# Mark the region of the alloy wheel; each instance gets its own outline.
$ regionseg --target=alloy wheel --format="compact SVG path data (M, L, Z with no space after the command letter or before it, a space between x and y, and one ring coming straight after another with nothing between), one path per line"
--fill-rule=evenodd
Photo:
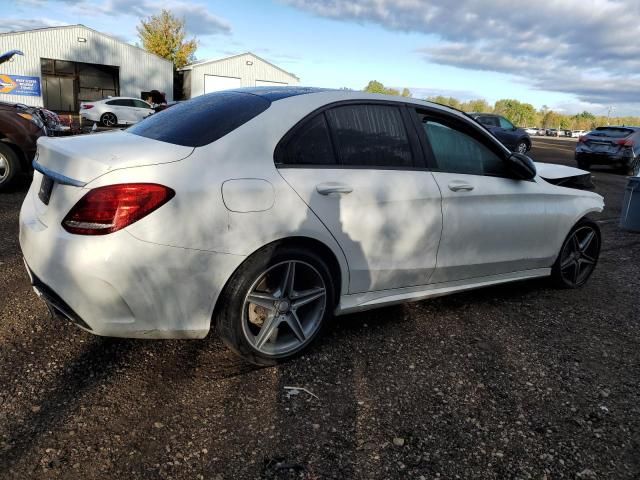
M599 238L598 234L592 226L582 226L574 231L567 240L562 250L560 264L560 271L563 281L572 286L579 286L585 282L595 267L599 251Z
M9 175L10 171L10 168L8 159L1 153L0 154L0 183L3 183Z
M250 288L244 300L242 316L242 330L249 343L262 354L275 357L289 354L298 350L311 341L319 329L325 312L327 300L326 284L318 270L308 263L297 260L290 260L273 265L260 275Z
M112 127L117 125L117 119L115 115L111 113L105 113L102 118L103 123L105 126Z
M517 149L518 153L525 154L527 151L527 147L526 143L522 142L518 144Z

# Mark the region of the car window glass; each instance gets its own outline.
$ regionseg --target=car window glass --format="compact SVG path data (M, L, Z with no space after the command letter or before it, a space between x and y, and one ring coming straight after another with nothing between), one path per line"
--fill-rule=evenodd
M478 118L479 123L483 124L483 125L491 127L495 127L499 126L499 123L497 118L492 116L483 116Z
M294 134L286 144L283 156L279 159L279 163L294 165L325 165L336 164L334 154L329 132L324 114L321 113L306 122L296 130Z
M469 135L444 122L422 115L421 121L437 164L437 169L444 172L480 175L489 175L508 176L503 160L495 153L482 143Z
M141 100L134 100L134 103L136 107L141 108L147 108L147 109L151 108L147 103Z
M123 105L121 100L111 100L106 102L107 105L117 106L121 106Z
M413 167L413 157L409 140L399 107L388 105L346 105L333 108L326 112L328 122L334 133L340 164L347 166L398 167L402 168Z
M499 117L500 127L504 129L513 129L514 127L515 126L506 119L502 117Z

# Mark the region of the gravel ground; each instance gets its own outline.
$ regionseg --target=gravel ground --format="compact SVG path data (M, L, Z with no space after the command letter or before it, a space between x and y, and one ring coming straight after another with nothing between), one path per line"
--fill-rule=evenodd
M578 291L554 291L543 281L528 281L340 318L309 354L277 368L257 368L244 363L227 351L213 334L203 341L130 341L95 337L61 321L52 320L29 286L17 240L17 218L26 183L0 197L0 478L37 479L173 478L177 479L464 478L607 479L640 477L640 318L637 293L640 280L640 236L622 232L616 223L626 178L603 170L594 172L598 191L606 197L607 209L598 217L605 237L600 263L588 285ZM572 163L573 143L536 138L532 155L536 160ZM291 394L284 386L304 387L314 394Z

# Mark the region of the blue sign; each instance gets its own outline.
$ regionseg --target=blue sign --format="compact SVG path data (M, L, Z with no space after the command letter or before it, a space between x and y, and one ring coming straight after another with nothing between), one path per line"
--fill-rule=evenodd
M0 93L25 96L41 96L40 77L23 76L4 74L0 74Z

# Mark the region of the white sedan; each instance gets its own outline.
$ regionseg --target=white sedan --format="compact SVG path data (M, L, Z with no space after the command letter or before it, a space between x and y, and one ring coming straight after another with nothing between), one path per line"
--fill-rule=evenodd
M301 352L316 338L329 317L395 303L418 300L506 282L551 276L556 285L567 288L582 287L596 266L601 242L599 227L585 216L603 210L603 197L589 191L554 185L538 175L532 161L523 154L512 153L481 127L456 110L419 100L352 92L289 87L263 88L216 92L176 105L126 130L87 136L40 139L34 179L20 214L20 243L34 288L53 310L93 334L137 338L203 338L214 325L225 343L252 363L273 364ZM555 184L562 180L564 168L556 165L549 174ZM588 173L573 168L567 177Z
M108 97L108 98L96 101L89 101L80 103L80 114L82 118L94 122L98 122L104 126L109 127L114 127L118 125L127 125L134 124L149 116L154 113L152 106L143 100L129 97Z

